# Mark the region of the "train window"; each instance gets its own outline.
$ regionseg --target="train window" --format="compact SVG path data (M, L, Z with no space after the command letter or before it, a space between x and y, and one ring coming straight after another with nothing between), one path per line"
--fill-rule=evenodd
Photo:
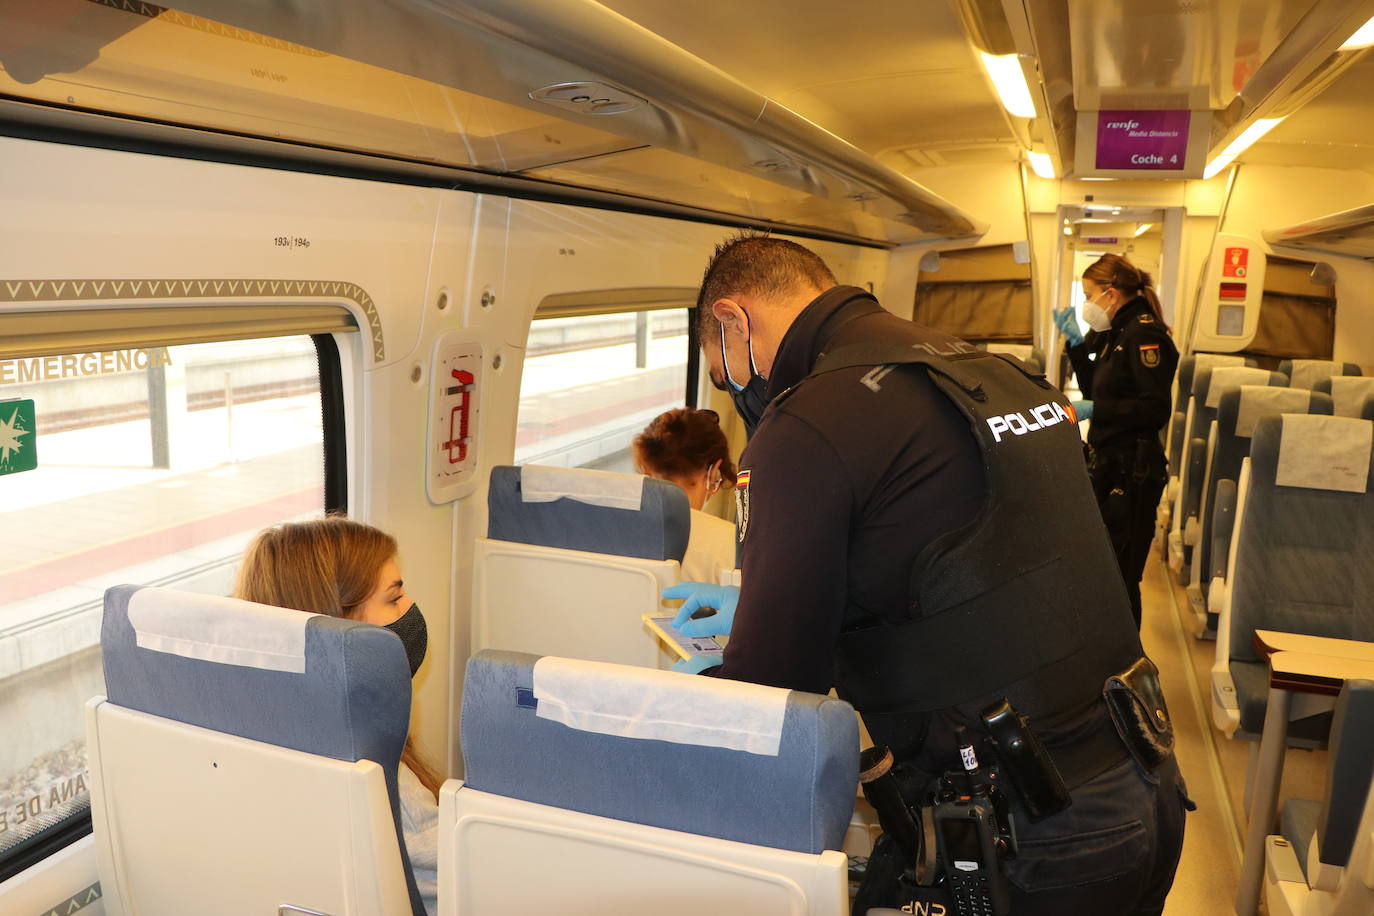
M0 361L0 528L6 544L0 555L0 777L0 879L45 836L70 831L74 818L88 818L89 775L85 751L83 703L104 691L99 651L103 590L112 585L130 582L227 595L237 560L249 538L267 524L324 513L325 435L320 380L338 379L338 357L331 337L299 336L33 356L11 348Z
M974 343L1030 344L1033 338L1032 317L1032 292L1029 266L1017 263L1011 245L939 252L938 269L919 273L913 320Z
M657 413L687 404L689 380L689 309L679 308L537 319L531 323L522 377L515 455L515 462L632 471L631 441Z
M1263 367L1274 369L1281 360L1297 358L1330 359L1334 349L1336 302L1335 287L1313 278L1313 263L1275 256L1267 259L1259 319L1254 337L1244 355L1255 357Z

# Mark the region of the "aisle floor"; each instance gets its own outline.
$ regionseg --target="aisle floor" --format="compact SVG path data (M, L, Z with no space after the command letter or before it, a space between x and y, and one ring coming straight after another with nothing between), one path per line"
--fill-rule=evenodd
M1141 589L1145 611L1142 638L1147 654L1157 663L1176 729L1178 760L1198 810L1189 815L1182 859L1164 916L1232 913L1239 874L1244 830L1243 794L1250 742L1229 739L1211 724L1210 677L1216 642L1195 639L1193 619L1185 593L1155 552L1148 563ZM1323 792L1326 753L1292 749L1287 752L1281 797L1320 798Z

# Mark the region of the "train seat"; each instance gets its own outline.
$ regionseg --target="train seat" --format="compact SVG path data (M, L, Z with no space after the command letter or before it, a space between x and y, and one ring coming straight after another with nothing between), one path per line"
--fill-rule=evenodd
M1374 394L1374 377L1365 377L1357 375L1333 375L1316 381L1313 386L1313 390L1327 394L1332 398L1334 414L1338 416L1357 417L1361 416L1362 408L1367 398Z
M1289 377L1290 387L1311 389L1320 380L1336 376L1361 376L1362 372L1359 366L1352 363L1346 363L1329 360L1301 359L1294 359L1281 361L1277 370Z
M101 648L107 694L86 704L95 847L106 912L116 916L184 912L213 914L278 913L426 914L402 843L396 779L410 718L410 677L404 648L397 636L378 626L226 598L122 585L106 591Z
M1286 386L1288 379L1280 374L1246 366L1221 365L1196 369L1192 379L1192 392L1186 415L1182 453L1179 466L1179 484L1171 515L1171 527L1167 543L1169 564L1180 584L1186 586L1190 581L1193 552L1201 537L1199 514L1207 462L1207 441L1222 391L1243 385Z
M1266 900L1270 916L1298 916L1309 913L1367 913L1374 910L1374 795L1370 790L1374 774L1374 680L1349 680L1343 687L1333 715L1325 797L1321 800L1292 799L1285 803L1280 821L1280 833L1266 838ZM1315 894L1328 898L1319 906L1312 898Z
M488 501L488 537L475 539L472 650L492 648L655 667L672 662L642 621L640 614L661 608L661 589L677 582L690 531L690 509L685 492L676 484L644 476L582 469L501 466L492 470Z
M1332 414L1332 400L1328 395L1302 389L1245 385L1226 388L1221 394L1206 451L1209 456L1200 515L1203 529L1196 550L1198 560L1192 566L1192 579L1188 587L1190 601L1201 616L1203 633L1215 633L1217 613L1206 606L1212 580L1217 579L1224 585L1235 504L1235 494L1242 464L1249 453L1251 436L1260 416L1288 413Z
M848 912L847 858L839 852L856 794L859 743L856 718L850 705L834 698L651 669L487 650L469 659L464 686L461 732L466 781L449 780L440 795L440 914L449 915L550 912L573 914L652 912L658 916L773 913L839 916Z
M1177 367L1174 384L1174 400L1171 420L1168 426L1167 454L1171 478L1176 482L1183 451L1185 439L1183 435L1188 407L1192 396L1193 378L1197 371L1222 366L1246 366L1253 367L1257 365L1254 360L1229 354L1195 353L1181 356Z
M1267 668L1251 645L1255 628L1357 640L1374 639L1374 492L1370 485L1370 454L1374 439L1374 423L1368 420L1329 416L1285 414L1264 416L1256 423L1249 457L1243 464L1238 486L1236 519L1228 563L1230 580L1220 597L1216 659L1212 669L1213 720L1227 734L1253 740L1261 733L1268 686ZM1330 726L1330 702L1295 699L1289 735L1292 744L1317 747L1324 743Z

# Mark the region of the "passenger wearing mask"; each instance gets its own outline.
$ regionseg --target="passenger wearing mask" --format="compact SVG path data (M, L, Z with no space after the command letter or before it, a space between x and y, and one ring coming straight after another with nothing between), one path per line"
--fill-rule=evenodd
M719 584L721 573L735 569L735 525L702 511L709 499L725 485L734 486L737 474L729 455L728 443L715 411L680 408L661 413L633 441L635 463L640 473L675 483L685 491L692 509L689 542L682 564L682 579L711 584Z
M1165 708L1131 620L1128 600L1081 463L1082 446L1066 400L1040 377L972 345L888 313L864 289L840 285L820 257L791 241L744 234L716 247L696 302L712 384L731 392L753 435L741 458L736 490L742 586L664 592L685 599L674 622L687 635L731 635L722 660L691 665L704 674L822 694L833 688L859 711L874 741L894 752L893 776L906 805L928 805L945 771L959 771L965 741L982 762L1019 770L1017 758L998 758L991 728L983 723L1005 699L1026 719L1064 780L1071 806L1031 809L1021 796L1008 802L1020 854L993 866L1009 882L1011 911L1019 916L1074 913L1158 916L1182 850L1184 796ZM913 892L899 877L912 863L887 835L876 846L856 906L913 907ZM1146 722L1132 703L1115 703L1118 675L1153 717ZM702 608L716 608L714 616L689 619Z
M1126 585L1138 630L1142 622L1140 583L1154 532L1157 506L1167 481L1167 458L1159 435L1171 413L1171 388L1179 357L1148 274L1117 254L1104 255L1083 273L1083 317L1093 330L1083 336L1070 306L1055 313L1055 321L1067 337L1069 357L1085 400L1074 402L1080 420L1090 419L1088 465L1094 491Z
M424 660L427 644L427 627L417 605L407 596L401 576L397 543L393 537L375 528L341 517L329 517L310 521L284 523L262 531L248 547L239 570L233 597L257 603L361 621L393 630L404 644L412 678ZM442 778L415 752L411 739L407 738L397 776L403 835L414 878L430 916L437 912L437 795Z

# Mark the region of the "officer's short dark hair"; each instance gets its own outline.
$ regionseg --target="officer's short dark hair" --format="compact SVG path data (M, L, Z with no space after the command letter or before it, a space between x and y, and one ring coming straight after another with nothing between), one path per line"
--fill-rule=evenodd
M811 285L823 291L837 285L836 278L820 257L802 245L756 232L743 232L717 245L705 271L697 300L698 326L703 341L718 334L718 322L709 308L716 300L746 295L767 297L785 295L801 285Z

